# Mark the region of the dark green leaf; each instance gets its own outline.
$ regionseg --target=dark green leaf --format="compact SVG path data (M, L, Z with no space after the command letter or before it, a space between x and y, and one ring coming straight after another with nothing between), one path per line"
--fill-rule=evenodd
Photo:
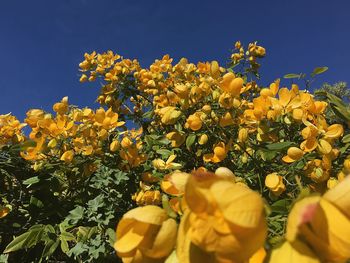
M196 137L196 135L194 134L189 134L187 138L186 139L186 146L189 151L191 147L195 141Z
M162 156L164 158L170 157L169 156L173 153L169 150L165 149L160 149L156 151L156 152Z
M294 144L295 143L291 142L287 141L288 142L281 142L269 144L265 146L267 149L271 150L278 151L288 148Z
M39 208L42 208L44 205L42 201L33 196L31 196L30 200L30 204Z
M31 247L38 243L41 239L42 236L44 232L44 229L42 225L35 225L26 232L17 237L8 244L3 253L8 253L22 249Z
M286 199L282 199L280 200L279 200L275 202L271 205L271 208L272 212L281 213L288 213L289 206L290 202Z
M58 239L54 240L51 240L46 243L44 249L43 248L42 258L48 257L52 255L56 250L59 244L60 244L60 240Z

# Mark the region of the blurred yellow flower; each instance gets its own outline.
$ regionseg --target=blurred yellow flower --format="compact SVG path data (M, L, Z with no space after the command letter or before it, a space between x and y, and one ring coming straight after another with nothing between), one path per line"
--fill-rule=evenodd
M287 232L286 237L289 242L294 242L301 237L315 252L323 262L344 262L350 258L350 178L347 178L329 191L325 193L323 197L314 196L305 198L295 204L290 213L288 219Z
M246 187L236 184L232 181L207 172L194 172L190 177L185 188L184 198L187 206L179 227L177 246L177 253L179 261L184 263L193 262L201 262L200 259L204 262L246 262L264 244L267 228L264 213L264 206L261 197L256 193Z
M142 207L138 207L127 212L118 223L116 234L116 240L114 247L119 257L123 258L123 262L143 263L148 262L150 263L163 262L168 255L173 251L176 242L177 226L176 221L168 217L165 211L159 207L151 205Z

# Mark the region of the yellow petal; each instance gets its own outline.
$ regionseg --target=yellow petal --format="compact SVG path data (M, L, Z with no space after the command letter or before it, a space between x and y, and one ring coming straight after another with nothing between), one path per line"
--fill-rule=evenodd
M338 138L343 135L344 131L343 126L340 124L334 124L330 126L329 126L326 133L325 132L324 138L327 139L327 138L334 139Z
M211 188L211 192L219 206L226 220L237 226L242 227L249 228L253 228L258 226L263 216L263 203L261 198L258 194L246 187L223 181L221 181L213 184Z
M279 248L273 249L269 262L270 263L282 263L280 262L287 263L321 263L321 262L307 245L302 242L298 240L292 243L291 243L287 241L283 243Z
M288 219L286 235L286 239L291 242L294 242L297 238L299 231L299 227L303 224L310 222L317 207L320 200L320 196L314 196L310 197L307 197L297 202L292 208L289 214Z
M158 233L153 243L153 245L151 249L145 250L143 251L145 255L151 258L163 258L169 255L173 250L175 246L177 233L177 224L175 220L171 218L170 218L163 222L163 223L160 228Z
M332 147L331 144L327 141L323 139L320 139L318 145L318 150L323 154L328 154L332 151Z
M324 196L324 200L325 199L333 204L345 214L346 214L349 219L350 219L350 177L348 176L340 183L335 187L327 192Z
M257 251L255 252L251 258L250 258L248 263L263 263L266 256L266 252L264 248L262 247Z
M149 226L150 225L146 224L137 222L133 223L131 228L125 233L117 239L114 245L115 250L119 253L123 255L124 254L129 253L136 249L141 243L143 241L144 237L148 230Z
M143 207L138 207L131 210L124 214L123 218L134 219L140 222L149 223L147 224L161 225L163 221L167 219L167 215L165 211L161 208L157 206L152 205L148 205Z
M327 262L344 262L350 258L350 220L333 205L324 199L321 199L317 208L309 224L305 224L301 226L301 234L318 255Z

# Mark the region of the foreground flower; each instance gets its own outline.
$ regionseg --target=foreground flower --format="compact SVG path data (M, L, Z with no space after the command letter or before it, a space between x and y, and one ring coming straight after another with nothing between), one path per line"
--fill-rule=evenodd
M244 262L250 258L257 250L263 246L267 231L262 199L259 195L248 188L234 183L233 181L208 172L197 172L192 174L187 183L184 197L188 207L185 212L180 222L177 245L177 254L180 262L184 263L207 262L236 262L234 263Z
M286 239L292 244L302 240L313 249L313 250L323 262L346 262L350 257L350 178L349 177L326 193L323 197L317 196L313 196L305 198L298 202L296 204L291 211L288 220ZM299 261L289 261L292 262L301 262Z
M168 217L165 211L161 207L150 205L149 206L139 207L128 211L119 222L116 231L116 240L114 247L119 257L125 262L142 263L147 262L151 263L156 262L164 262L165 258L171 253L175 246L177 229L176 221Z

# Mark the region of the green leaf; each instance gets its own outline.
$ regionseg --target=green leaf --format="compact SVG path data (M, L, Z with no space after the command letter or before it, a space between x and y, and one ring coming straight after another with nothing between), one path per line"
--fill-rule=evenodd
M342 139L342 142L345 143L349 143L350 141L350 134L345 135Z
M154 112L152 111L154 110L152 110L145 112L142 116L142 118L148 119L152 118Z
M31 196L30 200L30 204L39 208L42 208L44 205L42 201L33 196Z
M65 231L60 234L60 238L65 240L67 241L71 241L75 240L75 236L72 234L68 232Z
M63 253L67 254L68 250L69 252L69 247L68 242L64 239L60 237L61 245L61 249Z
M114 229L110 228L109 227L106 231L106 235L107 234L109 238L108 240L111 246L113 246L115 242L116 237L116 233Z
M191 147L195 141L196 137L196 135L194 134L190 134L186 139L186 147L189 151Z
M156 151L156 152L162 156L164 158L168 158L172 153L170 150L164 149L160 149Z
M286 199L282 199L280 200L279 200L275 202L271 205L271 208L272 212L281 213L288 213L289 206L290 202Z
M56 250L59 244L60 244L60 240L58 239L54 240L51 240L46 243L44 249L43 248L42 258L48 257L52 255Z
M311 76L313 76L321 74L327 71L328 69L328 67L316 67L311 74Z
M3 253L8 253L16 251L22 249L31 247L38 243L41 239L44 232L44 229L42 225L36 225L32 227L26 232L17 237L8 244Z
M287 74L282 77L286 79L300 78L301 76L301 74L296 74L290 73L292 74Z
M80 206L77 206L76 208L70 211L68 216L66 218L67 220L71 220L71 221L76 223L77 222L81 219L83 218L84 210L84 208Z
M34 176L34 177L29 178L23 181L24 186L25 185L29 185L28 187L31 185L38 183L40 180L38 176Z
M287 141L288 142L281 142L269 144L265 146L268 150L280 151L281 150L288 148L294 144L295 143L291 142Z

